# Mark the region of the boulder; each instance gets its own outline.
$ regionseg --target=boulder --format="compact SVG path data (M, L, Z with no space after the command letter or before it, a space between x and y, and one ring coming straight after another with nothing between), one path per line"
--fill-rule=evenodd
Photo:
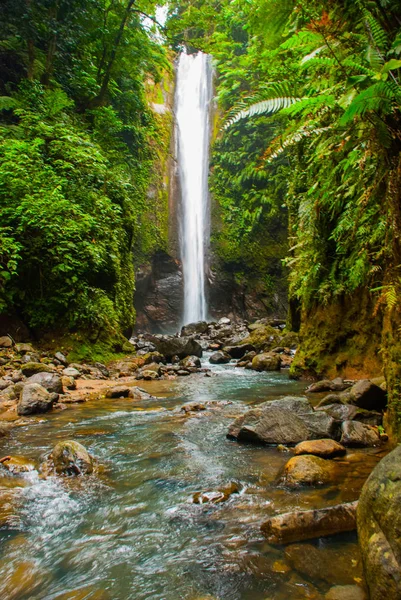
M24 386L23 390L22 390L19 402L17 406L17 411L18 415L27 415L47 412L52 409L54 403L58 398L57 394L50 393L38 383L32 383Z
M107 399L108 398L114 399L119 398L127 398L130 394L131 388L126 386L121 385L119 386L114 386L114 387L107 390L105 395Z
M25 354L34 352L34 350L31 344L29 343L18 343L17 345L16 343L15 350L20 354Z
M154 352L150 352L143 356L145 366L146 365L148 365L156 363L157 364L166 364L166 358L160 353L156 351Z
M387 405L387 393L377 385L368 380L362 380L353 385L349 392L351 397L351 402L360 408L368 410L372 410L381 411L385 409Z
M271 353L265 353L259 354L254 357L252 361L252 370L261 371L275 371L280 370L281 363L281 359L279 355L269 352Z
M38 373L55 373L55 367L43 363L37 362L29 362L21 367L22 372L26 377L30 377Z
M226 325L225 326L232 324L231 323L231 319L227 317L223 317L219 319L218 324L220 326Z
M159 376L157 372L153 370L148 370L146 369L141 372L141 377L142 375L143 379L148 381L158 379ZM190 374L188 373L186 372L186 374Z
M36 383L39 384L49 392L60 394L64 393L63 392L63 386L61 377L55 373L42 372L31 376L26 380L26 384Z
M263 403L256 408L249 411L235 420L229 428L228 437L240 441L267 444L296 444L302 441L308 440L334 437L336 433L335 421L323 412L315 412L306 398L287 397L283 399Z
M63 375L69 377L71 377L75 379L79 378L81 374L79 370L71 366L66 368L63 371Z
M190 337L170 337L155 341L157 345L157 350L169 360L175 355L182 359L188 356L194 355L200 358L202 357L202 347L196 340Z
M1 336L0 339L0 348L11 348L13 345L12 339L8 336Z
M346 585L344 586L334 586L329 590L325 596L325 600L368 600L365 592L360 586L354 585Z
M336 505L328 508L312 510L299 511L295 511L273 516L262 524L261 529L262 533L271 543L282 544L297 542L304 540L328 536L343 532L354 531L356 528L356 516L357 502Z
M68 366L68 361L64 354L60 352L56 352L54 356L60 363L66 367Z
M65 375L61 377L61 379L63 388L65 388L69 390L74 390L78 387L77 386L75 379L73 377L65 376Z
M181 332L180 333L181 337L185 337L200 334L206 333L208 330L208 323L204 321L198 321L200 322L191 323L186 325L181 328Z
M201 362L198 356L189 356L180 361L180 365L185 368L200 368L201 366Z
M362 489L357 512L357 521L358 535L365 577L371 600L394 599L401 598L401 446L397 446L393 451L380 461L373 471Z
M255 352L255 347L251 344L242 344L244 345L229 346L223 347L223 351L231 356L231 358L239 359L244 357L247 353L251 352Z
M318 440L305 441L298 444L295 448L295 455L313 455L328 459L346 455L346 449L340 444L332 439L320 439Z
M83 445L75 441L67 441L59 442L54 448L51 456L54 467L57 474L70 476L73 475L78 475L91 474L93 471L93 460Z
M110 372L108 368L104 364L99 362L95 362L93 366L105 377L107 378L110 376Z
M142 370L142 374L145 370L147 371L151 371L155 372L159 377L161 370L161 368L159 363L153 362L155 363L150 363L144 366Z
M131 387L129 393L129 397L134 399L135 400L145 400L154 399L155 397L148 393L140 387L134 386L135 387Z
M341 438L341 444L350 447L368 447L375 446L380 444L380 439L376 430L372 427L356 421L344 421L341 426L342 435Z
M230 362L232 357L228 354L222 351L218 351L216 352L215 352L210 356L209 361L212 364L226 364Z
M350 383L345 383L342 378L337 378L333 380L322 380L314 383L308 387L306 391L309 393L320 393L328 391L336 392L340 392L345 390L352 386Z
M317 411L323 411L335 420L340 421L348 420L352 420L358 412L358 408L352 405L345 405L336 403L334 404L323 404L321 407L320 403L315 409Z
M286 463L281 481L288 487L294 488L302 486L311 486L324 485L330 483L333 478L333 465L331 462L319 457L310 455L296 456L292 458Z

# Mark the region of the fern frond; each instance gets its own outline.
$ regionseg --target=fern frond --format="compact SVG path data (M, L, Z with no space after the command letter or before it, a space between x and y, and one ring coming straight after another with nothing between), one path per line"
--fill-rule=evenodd
M18 102L16 99L9 96L0 96L0 111L3 110L10 110L17 107L18 106Z
M305 61L303 58L300 65L302 69L308 69L312 67L318 67L322 66L325 67L334 68L337 64L334 58L328 57L315 57Z
M336 104L336 100L334 95L330 94L318 94L320 95L305 98L301 98L298 102L293 104L285 109L285 114L288 114L292 116L297 115L301 113L305 114L314 113L321 110L323 107L328 108L333 108Z
M244 99L229 111L223 128L227 129L232 125L241 119L263 114L272 114L290 106L295 103L300 101L301 99L291 95L286 85L280 84L273 84L263 92L261 92L249 98Z
M342 61L343 66L347 67L362 74L370 76L374 76L375 75L375 71L366 67L360 63L356 62L353 58L349 58Z
M368 88L360 93L355 98L350 104L343 115L340 120L340 125L348 125L355 117L362 116L368 111L377 111L387 113L391 112L392 106L392 102L395 98L395 95L389 82L379 82L372 85Z
M268 164L284 152L287 148L296 144L306 137L317 136L331 129L331 127L323 127L319 128L312 124L303 126L296 131L284 138L281 135L274 139L269 147L264 154L263 158Z
M307 46L315 46L322 42L322 36L314 31L308 30L301 30L296 33L284 42L279 47L285 50L299 48Z
M380 24L374 17L370 11L365 8L363 10L363 14L365 25L372 40L375 46L379 49L381 53L385 53L389 49L390 43L389 38L387 34Z

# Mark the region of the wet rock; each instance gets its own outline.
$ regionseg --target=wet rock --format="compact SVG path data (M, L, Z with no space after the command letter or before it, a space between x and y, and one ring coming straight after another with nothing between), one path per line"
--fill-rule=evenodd
M144 365L159 364L166 364L166 358L160 352L154 351L156 352L150 352L143 356L144 361Z
M361 409L358 409L352 420L358 421L366 425L375 426L373 427L381 426L383 422L383 414L375 411L369 411Z
M344 586L335 586L330 589L325 596L325 600L368 600L365 592L360 586L354 585L346 585Z
M180 361L180 365L185 368L200 368L201 366L201 362L198 356L189 356Z
M231 356L231 358L239 359L244 357L247 353L251 352L255 352L255 347L251 344L244 344L240 345L232 346L227 346L223 348L223 351Z
M44 372L33 375L26 380L26 384L36 383L40 385L45 388L49 392L59 394L63 394L63 386L61 378L57 373L51 373Z
M20 456L10 456L8 460L4 463L8 471L13 474L19 474L23 473L32 472L35 468L35 463L30 459Z
M59 442L53 449L51 457L56 473L60 475L68 475L66 476L91 474L93 471L93 460L83 445L75 441L67 441Z
M235 482L231 482L231 483L217 490L213 490L204 492L196 492L192 497L192 502L195 504L206 504L204 503L217 504L227 501L232 494L237 494L240 492L241 488L239 484Z
M343 391L351 387L351 384L344 382L344 380L340 378L337 378L333 380L322 380L312 384L305 390L309 393L319 393L328 391L339 392Z
M155 399L155 397L148 393L140 387L134 386L135 387L131 387L129 393L129 397L134 399L135 400L146 400Z
M157 372L152 370L151 370L146 369L141 372L141 376L142 376L144 380L149 380L147 381L158 379L159 376Z
M344 532L354 531L356 528L356 516L357 502L353 502L338 505L322 509L290 512L274 516L270 518L262 524L261 529L262 533L271 543L284 544L322 537Z
M21 393L20 399L17 408L18 415L27 415L47 412L52 409L53 405L58 399L58 395L56 394L50 393L38 383L26 384Z
M337 421L352 420L358 412L358 408L352 405L346 405L340 404L334 403L336 404L323 404L322 406L318 405L315 410L318 411L324 411L328 415Z
M56 358L60 363L66 367L69 365L68 361L64 354L61 352L56 352L54 356L55 356L55 360Z
M401 599L401 446L398 446L377 465L366 482L361 493L357 514L358 537L363 561L365 578L369 591L371 600L392 599Z
M217 351L210 356L209 361L212 364L226 364L230 362L232 357L228 354L222 351Z
M79 370L71 366L66 368L63 371L63 375L69 377L71 377L75 379L79 378L81 374Z
M344 421L341 426L342 435L341 438L341 444L350 447L369 447L379 445L380 441L378 434L372 427L356 421Z
M311 544L305 543L288 545L284 553L287 559L293 568L303 575L315 581L322 580L332 584L355 584L354 578L360 576L360 572L355 566L350 558L344 550L336 550L329 547L325 547L321 549Z
M11 386L12 385L12 381L8 380L0 379L0 391L2 391Z
M190 402L184 405L180 408L180 410L186 413L195 412L199 412L207 410L206 404L194 401L195 402Z
M334 420L323 412L315 412L307 399L302 397L287 397L282 399L263 403L256 408L249 411L234 421L228 430L228 437L247 442L270 444L296 444L304 440L332 438L336 435L336 428Z
M63 388L65 388L69 390L74 390L78 387L77 386L75 379L73 377L65 376L65 375L61 377L61 380Z
M189 370L181 369L180 369L176 371L176 373L177 375L182 377L183 376L189 376L191 374Z
M298 444L295 448L295 455L313 455L328 459L346 455L346 448L337 442L331 439L321 439L317 440L305 441Z
M161 372L161 367L159 363L154 362L154 363L145 364L144 369L143 367L142 372L147 371L152 371L154 372L159 376Z
M30 362L24 365L23 365L21 369L23 374L27 377L30 377L38 373L55 373L55 367L43 363L37 362Z
M314 486L325 485L331 482L333 478L333 466L331 462L319 457L311 455L306 455L302 456L296 456L292 458L286 463L281 481L288 487L294 488L302 486Z
M20 344L16 344L15 349L19 354L25 354L30 353L35 351L30 343L18 343Z
M208 330L208 323L205 321L198 321L200 322L191 323L182 327L181 330L181 334L180 332L181 337L185 337L194 335L199 334L203 334L207 332Z
M12 339L8 336L1 336L0 339L0 348L11 348L13 345Z
M190 337L172 337L159 340L157 342L157 350L169 360L175 355L182 359L188 356L194 355L200 358L202 357L202 347L196 340Z
M112 388L107 390L105 396L112 399L119 398L126 398L130 395L131 389L130 387L119 385L121 386L115 386Z
M351 400L353 404L363 409L381 411L385 409L387 405L387 393L369 380L360 380L350 389Z
M259 354L254 357L252 361L252 369L258 371L275 371L280 370L281 363L281 359L279 355L269 352L271 353L265 353Z
M13 425L11 423L5 422L1 422L0 420L0 438L4 437L9 434L12 429L13 429Z

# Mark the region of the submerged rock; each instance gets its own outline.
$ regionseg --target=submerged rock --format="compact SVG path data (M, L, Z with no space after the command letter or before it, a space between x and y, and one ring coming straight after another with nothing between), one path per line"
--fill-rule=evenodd
M311 455L304 455L291 458L286 464L284 468L284 473L281 480L287 487L295 488L301 486L311 486L324 485L330 483L333 477L333 466L331 462L319 457Z
M281 362L280 356L274 353L262 353L264 354L259 354L254 357L252 361L252 369L258 371L275 371L280 370Z
M369 447L379 445L380 441L379 435L373 427L364 424L357 421L344 421L341 427L342 433L341 442L344 446L355 447Z
M355 578L358 578L361 574L347 553L342 550L332 549L327 546L320 548L308 543L301 543L287 546L285 553L287 559L293 568L300 573L313 580L322 580L332 584L355 584Z
M295 448L295 455L312 455L319 456L323 458L333 458L338 456L342 456L346 454L346 448L337 442L331 439L321 439L319 440L305 441L298 444Z
M279 400L266 402L251 410L235 420L229 428L228 437L239 441L266 444L296 444L302 441L308 440L334 437L336 433L336 426L334 420L323 412L315 412L307 399L302 397L287 397Z
M54 448L52 452L51 457L56 473L60 475L68 475L66 476L91 474L93 471L93 460L83 445L75 441L68 440L68 441L59 442Z
M357 522L359 542L362 556L365 577L369 591L371 600L379 600L386 599L391 600L401 598L401 446L398 446L377 465L366 482L361 493L357 514Z
M203 492L196 492L192 497L192 502L195 504L203 504L207 503L216 504L227 501L232 494L237 494L240 492L241 488L239 484L235 482L231 482L231 483L225 486L220 489Z
M24 386L23 390L22 390L19 402L17 406L17 411L18 415L27 415L39 413L44 413L50 411L58 398L58 394L49 393L44 387L37 383L32 383Z
M338 505L322 509L290 512L274 516L270 518L262 524L261 529L263 535L267 538L269 542L281 544L291 543L309 539L332 535L338 533L352 531L356 529L356 516L357 502L353 502Z

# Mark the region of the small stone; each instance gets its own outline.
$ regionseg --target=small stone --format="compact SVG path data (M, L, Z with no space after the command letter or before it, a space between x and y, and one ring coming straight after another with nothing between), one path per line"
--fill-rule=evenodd
M18 343L20 344L16 344L15 348L16 350L19 354L25 354L29 353L34 352L34 350L31 344L27 343Z
M116 386L106 391L106 398L112 398L110 399L121 398L127 398L130 394L131 388L126 386Z
M141 374L144 380L153 380L158 379L159 375L155 371L151 370L143 370Z
M69 390L74 390L78 387L77 386L75 379L72 377L63 375L61 378L63 388L65 388Z
M79 370L71 366L66 368L63 371L63 375L69 377L71 377L75 379L79 378L80 376L81 375Z
M331 439L323 439L319 440L304 441L298 444L295 448L295 455L312 455L319 456L323 458L333 458L338 456L342 456L346 454L346 449L337 442Z
M0 338L0 348L11 348L13 345L12 339L8 336L3 336L1 337Z
M64 354L61 352L56 352L54 356L60 363L66 367L69 365L68 361Z

